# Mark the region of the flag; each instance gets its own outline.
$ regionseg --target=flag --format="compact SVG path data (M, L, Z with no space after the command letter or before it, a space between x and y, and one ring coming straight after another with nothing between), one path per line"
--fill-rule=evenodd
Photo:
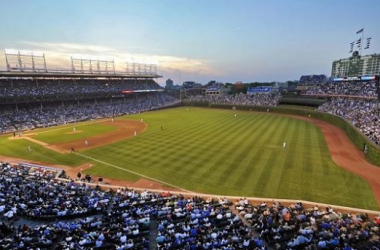
M364 30L364 28L360 29L360 30L355 33L358 34L359 34L363 32Z
M372 37L368 37L370 38L367 38L366 45L364 49L369 49L370 48L370 44L371 40Z
M356 42L357 47L360 51L361 47L361 41L362 43L361 39L358 39Z
M352 53L353 51L354 46L355 42L351 42L353 43L350 43L350 52L348 53Z

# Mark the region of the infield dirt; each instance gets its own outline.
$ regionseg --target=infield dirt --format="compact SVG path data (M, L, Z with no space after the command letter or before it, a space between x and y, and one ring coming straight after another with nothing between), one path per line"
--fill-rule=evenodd
M135 130L139 134L145 131L147 127L146 123L136 121L118 120L112 121L106 121L99 123L102 124L112 126L116 126L118 129L102 134L93 136L88 138L84 138L67 143L59 143L52 145L63 150L68 153L72 147L76 150L90 149L110 144L128 138L133 137ZM88 143L88 147L85 144L86 139Z
M38 132L26 133L21 137L8 137L12 140L23 139L28 140L35 143L45 147L51 150L61 153L70 153L73 147L77 152L84 149L90 149L106 145L122 140L129 138L134 136L135 130L137 134L139 134L145 131L147 127L147 124L143 122L126 120L117 120L113 121L102 121L98 123L100 124L107 125L117 127L117 129L109 132L85 138L80 139L65 143L60 143L50 144L35 139L31 136L38 134ZM71 133L81 133L81 131L77 131L75 132L68 132ZM85 141L89 144L86 147Z

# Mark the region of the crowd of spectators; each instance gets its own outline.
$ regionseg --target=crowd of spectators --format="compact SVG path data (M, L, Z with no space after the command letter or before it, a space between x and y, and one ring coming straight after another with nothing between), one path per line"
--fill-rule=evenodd
M148 93L139 95L136 99L132 97L126 98L123 97L104 100L98 100L84 101L61 105L63 103L45 105L47 107L39 106L20 107L17 109L9 109L1 110L0 115L0 132L6 132L19 131L69 123L101 118L118 116L126 114L132 114L164 107L176 104L180 101L179 100L163 93Z
M0 96L7 97L38 97L42 96L47 97L57 95L70 95L77 94L75 95L95 94L116 93L120 93L124 90L130 91L147 90L156 90L163 89L154 80L141 80L137 81L133 80L114 80L102 79L104 80L96 79L0 79Z
M222 104L241 105L264 106L277 106L280 99L280 95L276 94L259 94L249 95L241 93L240 94L230 95L199 95L187 97L189 101L194 101L209 102L213 104Z
M367 214L342 213L335 211L332 207L321 208L316 205L306 209L301 202L286 206L274 201L273 205L268 205L264 202L256 205L249 204L246 199L241 199L236 204L236 208L240 214L267 243L274 249L341 249L345 250L360 249L380 249L380 215L374 218L370 219Z
M336 211L332 207L321 208L317 206L307 208L300 202L288 205L277 202L268 205L264 202L254 205L245 198L240 199L234 204L226 198L217 199L176 195L146 191L139 192L126 188L103 190L96 186L92 186L84 179L73 180L68 178L63 171L38 166L14 165L0 162L0 244L2 249L130 249L180 249L193 250L221 249L225 250L248 249L376 249L380 249L380 216L370 218L367 214L344 213Z
M13 166L7 163L0 163L0 244L3 249L142 249L223 249L227 250L238 249L260 249L264 248L264 242L247 227L238 216L229 209L230 202L226 199L215 200L196 197L186 198L180 195L172 195L168 193L140 192L128 189L119 188L115 190L102 190L98 186L92 187L87 184L68 179L64 180L55 177L65 178L65 174L37 167ZM26 223L25 218L30 222Z
M330 97L331 99L318 107L318 111L334 114L342 117L355 126L376 144L380 146L380 114L378 96L378 91L376 81L346 81L344 82L330 82L314 86L304 91L302 94L307 95Z
M316 85L305 90L302 94L306 95L333 96L338 96L345 97L352 96L350 97L373 98L377 98L377 89L375 81L349 81L345 82L329 82L322 84Z
M337 115L342 117L348 121L361 130L361 132L371 139L375 144L380 145L380 105L378 100L353 99L341 98L334 98L329 101L325 103L318 107L319 111L325 112Z
M302 75L300 78L299 83L303 85L320 84L325 83L327 79L328 78L324 75Z
M196 197L192 199L185 199L181 197L168 206L162 207L158 214L158 232L157 241L158 249L251 249L264 247L264 242L258 238L254 238L254 232L243 223L240 217L232 212L229 207L230 202L224 198L217 201L210 199L206 201L202 198Z

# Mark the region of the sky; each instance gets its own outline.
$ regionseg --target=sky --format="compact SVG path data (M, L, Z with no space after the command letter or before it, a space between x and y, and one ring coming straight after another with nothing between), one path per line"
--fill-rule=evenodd
M185 81L195 81L203 83L213 80L224 82L283 81L299 79L302 74L323 74L330 75L332 60L350 57L350 43L363 35L355 33L364 27L364 38L372 37L370 50L363 50L363 54L380 53L380 0L203 0L135 0L91 1L69 0L62 1L40 0L28 1L0 0L0 50L12 49L44 52L49 69L71 69L70 56L80 56L115 59L117 70L125 70L125 62L153 63L158 65L158 73L164 77L160 80L160 84L170 77L176 84ZM6 66L4 52L0 52L0 70L4 70Z

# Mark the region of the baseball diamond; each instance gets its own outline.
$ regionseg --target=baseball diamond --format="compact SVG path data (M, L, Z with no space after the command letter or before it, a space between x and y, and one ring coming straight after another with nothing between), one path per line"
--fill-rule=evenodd
M319 127L312 122L281 115L239 111L237 118L234 111L190 107L192 108L178 108L119 117L114 122L103 121L65 126L60 129L56 127L32 131L30 137L41 142L48 142L49 148L32 141L24 142L30 135L26 132L22 137L13 139L10 135L0 137L1 144L7 144L7 151L1 154L8 156L17 156L21 149L28 159L54 164L66 164L74 166L84 163L89 160L68 152L72 146L82 154L153 178L157 180L196 192L225 195L298 199L369 209L378 209L378 204L369 184L358 176L340 168L332 159L326 141ZM91 162L95 166L85 171L90 174L115 179L130 180L130 175L123 176L111 167L97 162ZM146 126L146 131L133 138L134 124ZM67 134L74 126L81 131L70 139ZM118 124L119 130L104 129L103 125L112 126ZM26 143L36 149L32 152L26 152L28 148L22 148ZM51 152L50 146L61 150L63 154ZM82 142L86 139L92 144L88 149ZM287 147L283 148L283 141L287 141ZM142 118L146 125L140 122ZM79 137L82 133L87 135ZM166 130L161 130L162 125Z

